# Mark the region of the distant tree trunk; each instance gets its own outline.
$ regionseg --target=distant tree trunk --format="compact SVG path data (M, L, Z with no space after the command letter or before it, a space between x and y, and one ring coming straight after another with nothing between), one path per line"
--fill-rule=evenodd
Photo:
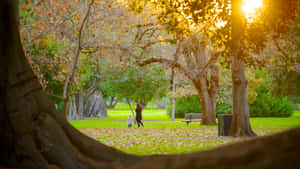
M193 81L197 90L199 96L200 96L199 100L200 99L202 114L202 119L201 124L206 125L216 125L216 121L215 106L214 108L216 101L216 92L210 92L210 91L207 85L208 84L207 82L202 80L197 80L199 81ZM200 78L203 79L203 78L204 77ZM215 88L214 90L216 90Z
M129 98L126 98L127 104L128 104L132 114L132 118L134 119L134 124L136 124L136 120L134 111L130 102Z
M203 152L196 152L189 154L178 155L154 156L136 156L124 153L100 143L99 142L84 135L70 125L62 114L56 110L54 105L50 100L42 89L37 78L32 71L25 57L21 44L15 17L15 5L14 1L8 0L1 0L0 5L0 80L0 168L42 169L118 169L122 168L135 169L150 169L154 168L163 169L196 169L203 168L218 169L223 168L240 169L245 167L259 169L271 169L275 168L294 169L298 167L300 152L300 128L291 130L272 136L255 138L245 142L230 145Z
M70 119L68 120L78 120L79 118L77 116L77 110L75 98L72 98L70 102L68 103L69 107L68 105L69 111L69 115Z
M70 99L72 100L68 103L68 107L69 113L68 111L69 116L69 120L77 120L76 117L76 113L77 115L76 110L76 105L74 99Z
M234 136L254 136L256 135L253 131L250 125L249 114L249 109L247 97L247 84L248 82L245 77L245 65L241 55L242 52L240 51L241 47L242 24L242 10L241 8L242 0L231 0L232 12L232 28L231 33L232 39L231 44L232 54L232 66L231 64L232 72L232 81L233 85L232 86L233 104L232 111L233 117L231 130L229 135Z
M70 103L68 105L69 111L68 111L70 115L69 114L70 120L84 120L84 105L83 94L81 93L77 93L79 94L73 95L73 96Z
M107 112L104 99L103 100L103 96L102 92L96 89L92 89L88 91L86 104L85 105L85 117L90 117L103 118L107 117Z
M109 109L114 109L118 102L118 101L115 96L110 96L110 100L108 105L105 101L106 108Z
M79 116L79 120L84 120L84 98L83 93L80 93L74 97L78 98L76 99L77 101L77 106L78 104L77 109L78 107L77 112Z
M174 121L175 121L175 74L174 69L172 69L171 76L171 80L172 84L171 82L172 88L172 113L171 120Z
M157 99L156 102L157 109L165 109L166 108L166 104L164 99Z

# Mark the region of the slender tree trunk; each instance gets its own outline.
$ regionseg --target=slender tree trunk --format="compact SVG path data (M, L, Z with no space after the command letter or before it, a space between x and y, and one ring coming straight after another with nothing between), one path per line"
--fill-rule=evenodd
M171 80L172 84L171 82L172 86L172 116L171 120L174 121L175 121L175 73L173 68L172 70L171 76Z
M118 102L118 101L115 96L111 96L110 99L109 104L108 105L105 101L105 104L108 110L109 109L114 109Z
M78 31L77 44L75 52L75 55L72 61L72 67L70 72L67 76L64 87L63 98L63 104L64 102L63 111L64 117L66 117L67 107L68 102L72 91L74 79L75 79L75 75L79 58L81 51L81 42L84 30L85 25L88 19L91 7L93 5L94 1L95 0L91 0L91 1L88 7L80 24L79 30Z
M232 36L231 46L232 50L232 66L231 64L232 72L232 81L233 85L232 86L233 104L232 111L233 117L231 130L229 135L234 136L254 136L256 135L253 131L250 125L249 116L249 109L247 97L247 81L245 77L245 66L244 62L241 57L241 53L240 49L241 45L242 25L242 7L241 9L242 0L231 0L232 14L232 32L231 30Z
M136 124L136 120L134 111L132 107L129 99L127 97L126 100L128 104L132 114L132 116L134 120L134 124Z
M77 96L77 103L78 107L77 105L78 110L77 111L79 115L79 120L84 120L84 111L83 113L84 109L84 105L83 94L81 93L80 92Z
M214 112L216 113L217 95L217 93L219 86L219 69L217 65L213 64L209 66L210 74L210 83L209 94L211 98L212 101L213 111Z

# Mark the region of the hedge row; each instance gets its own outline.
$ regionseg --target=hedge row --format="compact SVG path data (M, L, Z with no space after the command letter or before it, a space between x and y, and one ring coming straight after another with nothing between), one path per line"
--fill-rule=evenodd
M288 117L292 115L293 111L293 106L287 97L273 97L271 96L267 93L260 93L253 102L249 104L250 106L250 116L253 117ZM178 98L177 98L175 102L175 113L177 118L183 118L185 113L197 113L202 112L201 109L201 105L198 96L186 96ZM232 110L232 106L231 102L227 102L229 103L218 103L216 106L216 114L231 114ZM170 116L171 116L171 105L167 107L167 111Z

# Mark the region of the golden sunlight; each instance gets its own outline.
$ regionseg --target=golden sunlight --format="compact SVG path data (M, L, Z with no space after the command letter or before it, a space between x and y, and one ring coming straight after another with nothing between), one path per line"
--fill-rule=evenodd
M243 3L242 9L245 14L246 19L247 17L248 22L252 22L256 15L258 9L261 8L262 8L263 5L262 0L244 0Z

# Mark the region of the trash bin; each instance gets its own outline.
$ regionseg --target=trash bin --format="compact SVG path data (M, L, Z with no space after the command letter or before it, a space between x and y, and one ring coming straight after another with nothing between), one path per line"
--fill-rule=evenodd
M232 119L232 115L230 114L219 114L221 115L217 115L218 119L218 136L228 136L231 128Z

